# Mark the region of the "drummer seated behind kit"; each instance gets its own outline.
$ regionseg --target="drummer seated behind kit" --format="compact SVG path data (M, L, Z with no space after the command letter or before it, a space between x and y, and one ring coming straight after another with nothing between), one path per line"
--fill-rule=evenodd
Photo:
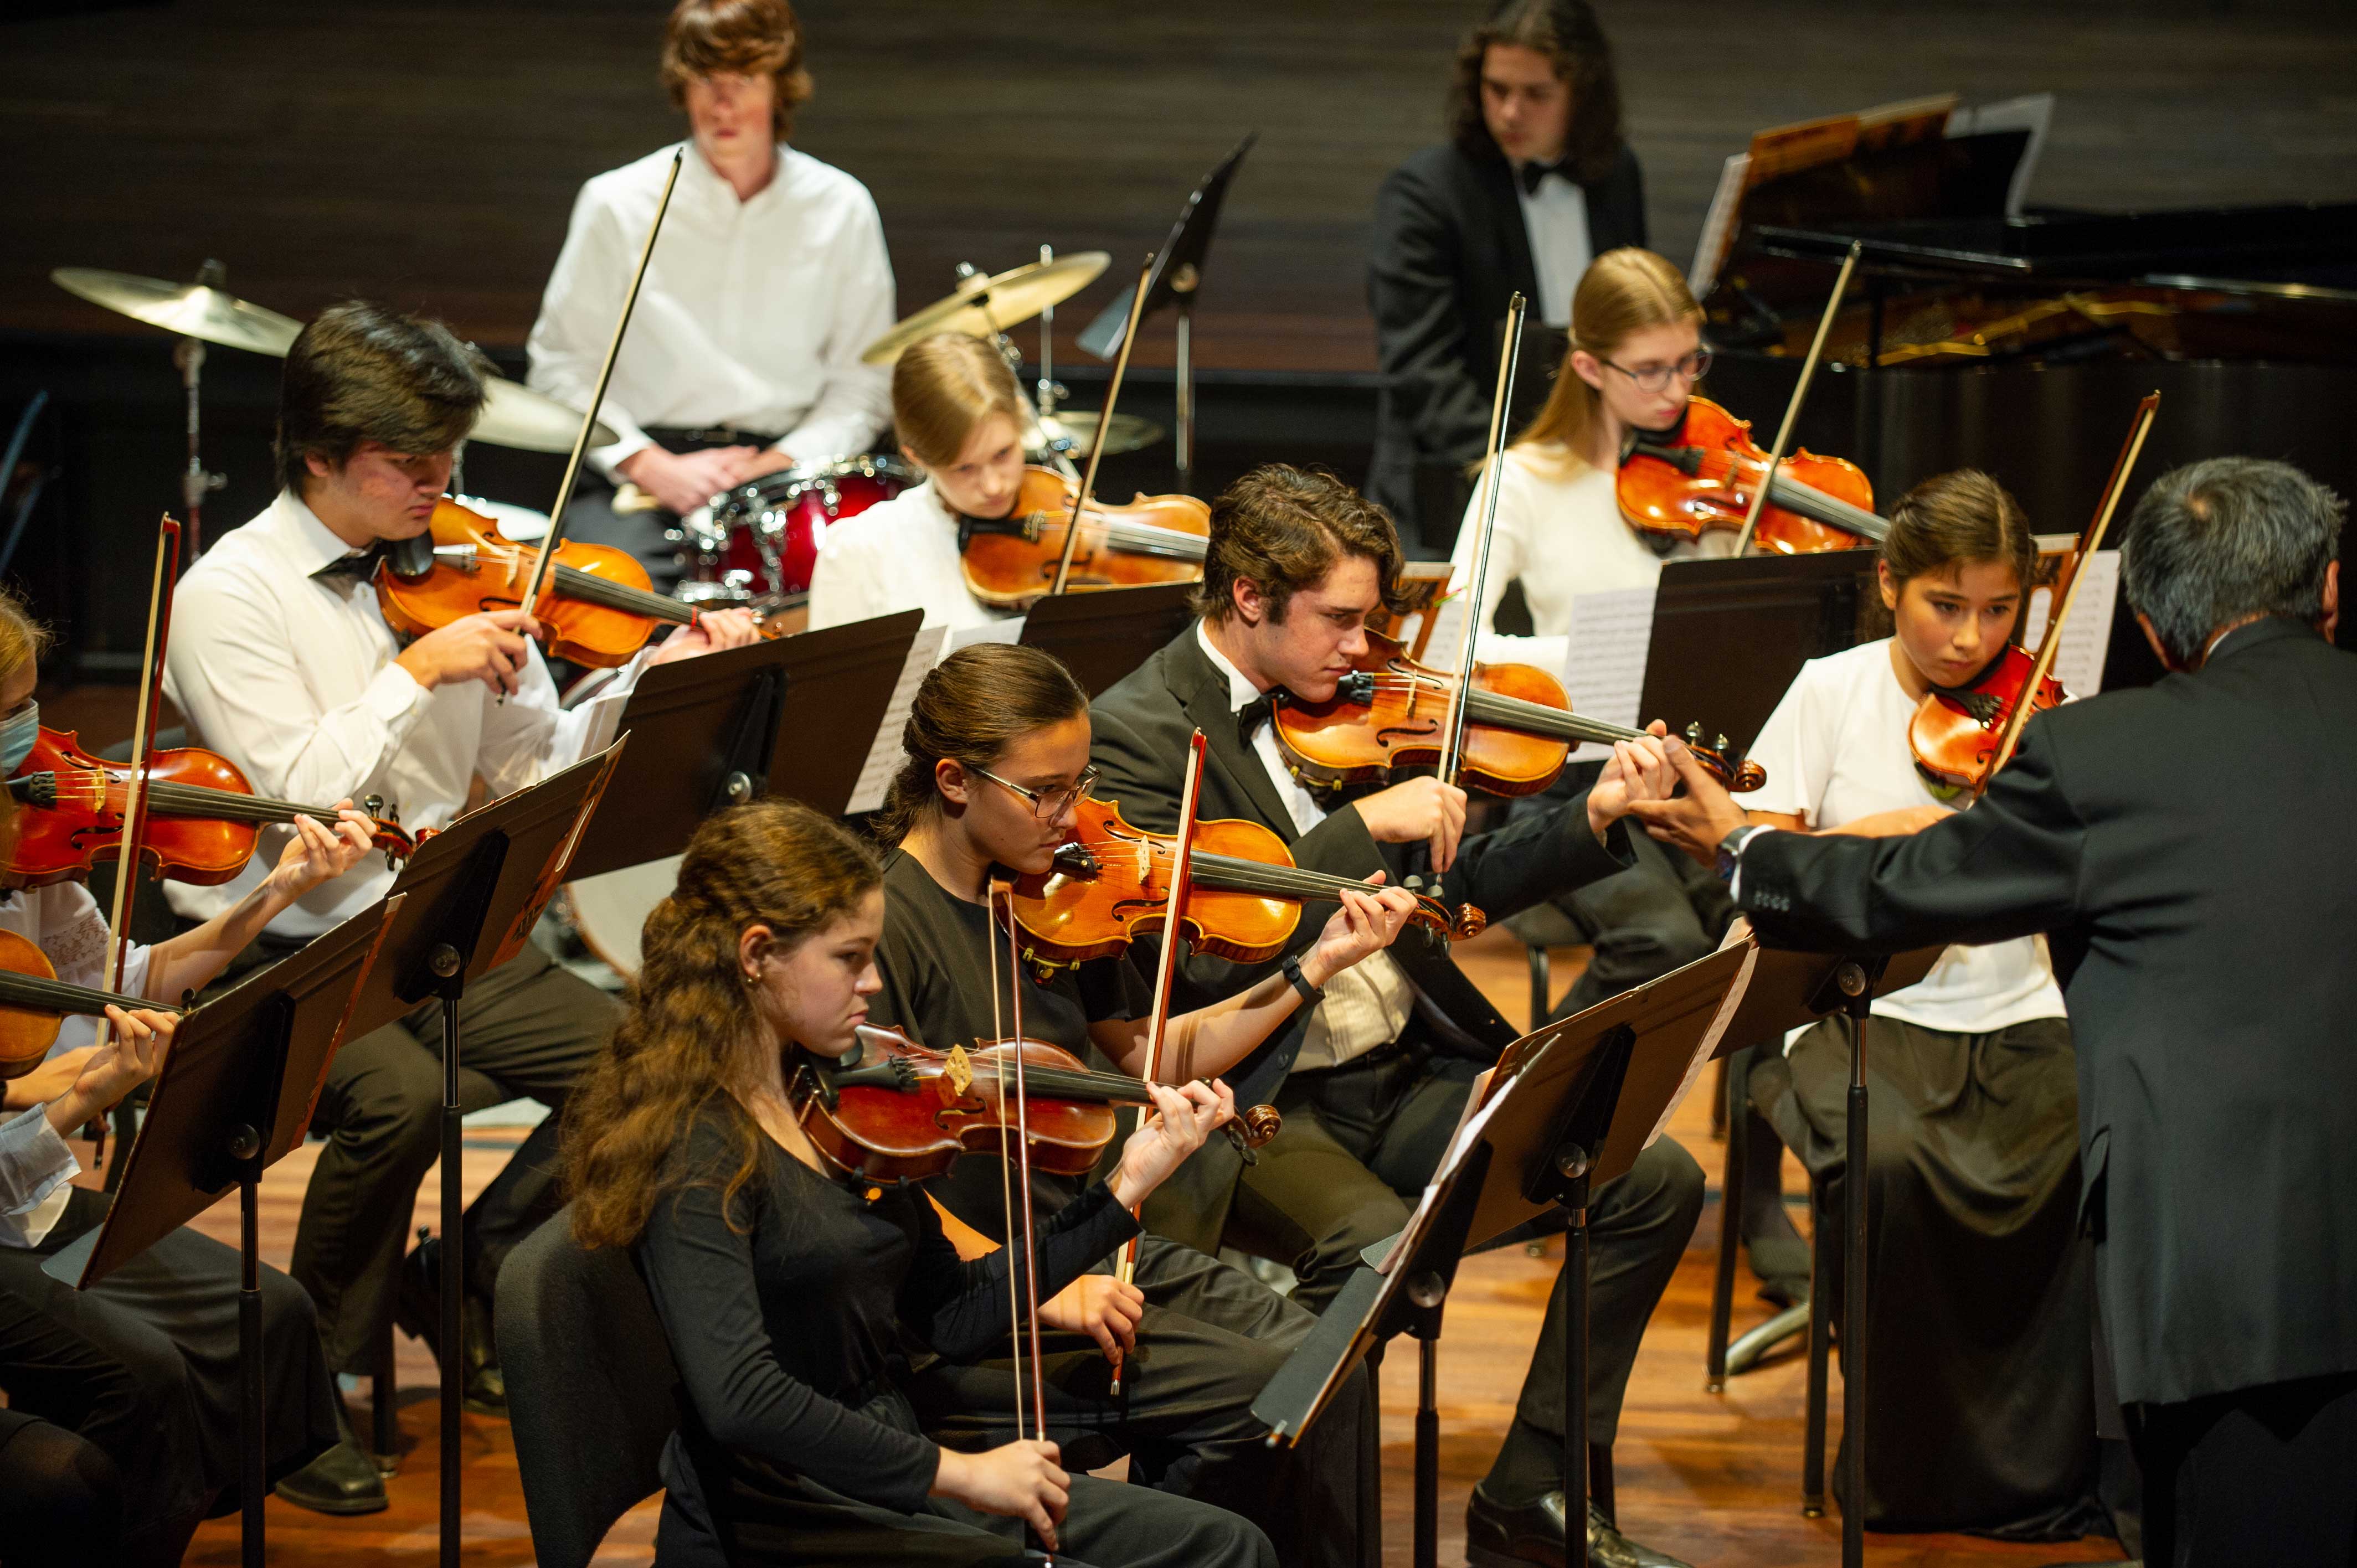
M799 24L788 0L680 0L667 27L660 74L693 134L599 415L619 438L596 449L565 517L567 536L629 549L667 589L681 571L666 528L733 487L768 472L865 452L886 423L886 371L860 364L859 354L893 325L894 283L876 204L858 180L785 145L793 112L811 93ZM673 160L668 147L591 179L583 187L529 340L531 387L580 410L587 407ZM661 510L617 513L615 487L626 480Z
M560 714L555 690L521 610L469 614L401 648L368 584L387 544L423 534L451 473L454 451L484 406L482 368L445 328L361 302L326 310L296 338L285 364L276 444L281 495L263 514L219 541L178 585L165 685L200 743L231 757L261 794L296 800L382 798L414 830L444 828L463 811L476 777L501 796L573 762L582 747L585 715ZM416 1186L436 1157L442 1077L439 1015L433 1005L345 1044L331 1062L312 1126L329 1137L304 1200L290 1271L315 1299L331 1366L361 1374L396 1309L410 1333L433 1339L433 1255L422 1247L404 1271L401 1252ZM615 1003L532 947L469 985L462 1008L462 1100L470 1111L528 1096L558 1112L576 1074L611 1033ZM490 1295L500 1259L556 1206L556 1119L551 1115L468 1209L462 1241L468 1300L464 1362L469 1403L496 1410L504 1397L490 1348ZM383 896L394 872L373 855L273 918L258 945L265 956L296 949ZM207 918L247 896L275 859L284 829L269 828L249 869L217 888L170 885L171 904L185 919ZM620 672L754 639L746 611L708 613Z
M1667 793L1669 763L1658 743L1621 744L1593 789L1550 813L1464 838L1465 793L1431 777L1317 797L1293 777L1268 718L1272 693L1323 703L1365 645L1363 621L1394 595L1403 554L1389 515L1331 476L1272 464L1244 475L1214 503L1199 620L1093 703L1092 760L1103 772L1095 792L1149 832L1175 827L1189 735L1200 726L1209 740L1198 816L1254 820L1281 835L1300 865L1357 879L1380 869L1398 882L1417 846L1428 845L1443 898L1476 904L1494 920L1632 864L1622 816L1631 800ZM1147 1226L1208 1252L1225 1244L1289 1263L1301 1280L1294 1299L1318 1312L1334 1301L1367 1246L1397 1233L1437 1164L1478 1074L1516 1035L1444 950L1405 940L1343 973L1228 1077L1241 1103L1274 1101L1284 1126L1250 1168L1222 1145L1200 1150L1145 1210ZM1643 1328L1696 1227L1705 1192L1700 1167L1674 1140L1663 1138L1594 1195L1590 1373L1585 1412L1590 1441L1609 1446ZM1564 1287L1560 1274L1510 1432L1468 1508L1468 1556L1481 1568L1566 1559ZM1173 1009L1190 1009L1249 985L1277 968L1191 956L1179 963ZM1586 1522L1587 1561L1619 1568L1675 1563L1623 1538L1593 1507Z
M892 414L904 457L925 474L925 482L828 527L812 577L809 627L814 629L915 608L924 611L924 624L963 628L983 626L1015 613L985 603L973 593L963 572L962 519L1001 520L1016 507L1026 471L1022 435L1027 410L1012 369L989 341L945 331L921 339L903 350L891 370Z

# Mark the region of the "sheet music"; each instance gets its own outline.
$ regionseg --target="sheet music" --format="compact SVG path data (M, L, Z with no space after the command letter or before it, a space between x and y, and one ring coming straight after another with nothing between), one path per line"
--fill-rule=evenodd
M631 693L631 682L618 681L609 683L608 690L591 700L584 708L586 726L582 744L578 751L565 766L569 766L605 750L614 743L622 714Z
M1736 978L1701 1040L1679 1086L1644 1142L1648 1149L1662 1137L1672 1117L1693 1089L1714 1057L1744 997L1758 961L1760 949L1746 922L1739 921L1731 926L1718 950L1740 944L1745 948L1745 958Z
M1564 680L1574 713L1605 722L1635 728L1642 698L1656 588L1643 587L1577 595L1573 598ZM1600 761L1609 758L1609 747L1585 742L1569 752L1568 762Z
M1027 619L1019 615L993 619L979 625L949 630L941 656L942 660L968 647L985 643L1000 643L1011 645L1019 642Z
M2052 672L2073 700L2095 694L2101 690L2119 585L2120 555L2116 549L2096 551L2081 567L2082 582L2076 604L2064 626ZM2041 644L2051 608L2051 592L2042 588L2033 595L2024 630L2024 646L2033 650Z
M939 625L920 628L914 639L877 732L873 738L846 811L850 813L874 811L883 805L893 777L906 755L900 738L915 696L924 678L943 655L948 629Z
M1688 276L1689 289L1698 300L1708 294L1732 238L1731 226L1748 179L1750 159L1749 151L1729 156L1725 163L1706 217Z

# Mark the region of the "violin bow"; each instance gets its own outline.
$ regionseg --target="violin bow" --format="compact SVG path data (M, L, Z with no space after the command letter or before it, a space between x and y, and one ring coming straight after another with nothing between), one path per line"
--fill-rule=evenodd
M129 925L146 819L147 786L155 764L154 716L160 704L163 656L168 637L172 596L170 590L178 572L181 524L167 514L160 520L132 751L132 766L125 777L122 834L118 842L115 882L110 908L109 939L99 991L119 993L130 945ZM94 1120L93 1165L103 1161L105 1122ZM102 1012L99 1015L97 1044L108 1045L112 1026Z
M1010 1164L1020 1197L1023 1289L1019 1299L1013 1287L1016 1200L1008 1195L1006 1214L1010 1274L1010 1319L1019 1300L1028 1309L1022 1331L1017 1332L1015 1348L1015 1407L1017 1432L1023 1432L1023 1339L1028 1332L1034 1438L1047 1442L1039 1313L1039 1309L1025 1067L1017 926L1013 917L1011 882L995 875L985 888L988 904L1006 900L1009 970L1007 992L1012 1014L1017 1147L1013 1161L1002 1161L1003 1185ZM995 1032L999 1026L996 946L990 944ZM1006 1074L1002 1065L998 1077L1001 1126L1005 1125Z
M1500 491L1504 428L1518 365L1527 300L1518 290L1510 298L1505 327L1505 349L1501 359L1479 494L1481 514L1470 577L1465 591L1467 607L1462 629L1448 718L1437 776L1445 783L1455 783L1461 752L1480 626Z
M1096 433L1082 479L1073 499L1067 521L1067 536L1049 592L1053 595L1063 595L1075 553L1082 515L1092 496L1094 481L1104 452L1111 422L1135 341L1156 255L1149 252L1142 264L1114 367L1100 413Z
M1754 487L1754 494L1733 553L1738 558L1748 551L1853 271L1862 253L1862 242L1854 241L1846 252L1768 457L1762 480Z
M2142 398L2132 418L2130 429L2102 492L2093 519L2072 553L2069 578L2048 621L2020 698L2016 701L2000 733L1998 744L1982 785L2010 759L2034 705L2033 697L2050 672L2059 652L2062 627L2075 601L2083 575L2078 567L2099 548L2157 413L2161 393L2157 390Z
M1179 821L1175 837L1146 1046L1143 1081L1151 1084L1162 1082L1162 1057L1175 983L1177 954L1181 936L1182 908L1191 882L1191 855L1199 807L1200 780L1206 752L1206 736L1199 726L1192 734L1183 786ZM1123 1284L1134 1283L1138 1238L1135 1234L1123 1243L1115 1266L1115 1279ZM1118 1395L1122 1378L1117 1360L1110 1391Z
M564 533L564 515L586 455L644 277L683 166L686 148L684 145L676 150L642 246L590 401L571 449L556 497L551 510L549 525L537 549L522 605L528 612L536 607Z

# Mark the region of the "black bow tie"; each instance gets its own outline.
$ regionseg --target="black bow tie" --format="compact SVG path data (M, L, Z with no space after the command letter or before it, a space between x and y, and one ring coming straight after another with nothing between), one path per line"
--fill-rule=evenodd
M1278 691L1273 690L1248 703L1236 712L1239 737L1246 746L1250 746L1259 727L1271 720L1273 710L1281 699Z
M351 583L367 583L372 579L378 566L391 550L390 542L380 540L371 542L366 549L339 557L310 574L312 580L323 583L340 593L347 592Z
M1550 174L1560 176L1567 181L1571 179L1567 158L1550 163L1529 162L1518 166L1517 173L1523 193L1527 196L1534 196L1543 179Z

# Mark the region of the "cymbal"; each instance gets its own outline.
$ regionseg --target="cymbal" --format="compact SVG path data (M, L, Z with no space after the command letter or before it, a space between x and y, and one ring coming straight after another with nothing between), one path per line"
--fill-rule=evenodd
M216 344L284 358L299 331L301 323L207 285L178 285L137 275L90 268L61 268L52 271L51 279L67 291L116 313L178 333Z
M988 277L975 276L962 281L956 292L900 321L865 350L861 361L872 365L891 364L909 345L941 331L956 331L984 338L1028 320L1075 294L1102 274L1111 260L1107 252L1069 253L1048 263L1035 263Z
M1097 411L1068 407L1037 422L1049 447L1061 447L1070 456L1083 457L1090 455L1099 422ZM1108 456L1134 451L1159 443L1167 434L1161 426L1143 417L1117 412L1113 415L1104 448Z
M487 402L468 439L512 448L547 453L570 453L582 424L582 413L517 382L493 375L484 376ZM608 446L620 439L618 432L600 421L590 436L591 446Z

